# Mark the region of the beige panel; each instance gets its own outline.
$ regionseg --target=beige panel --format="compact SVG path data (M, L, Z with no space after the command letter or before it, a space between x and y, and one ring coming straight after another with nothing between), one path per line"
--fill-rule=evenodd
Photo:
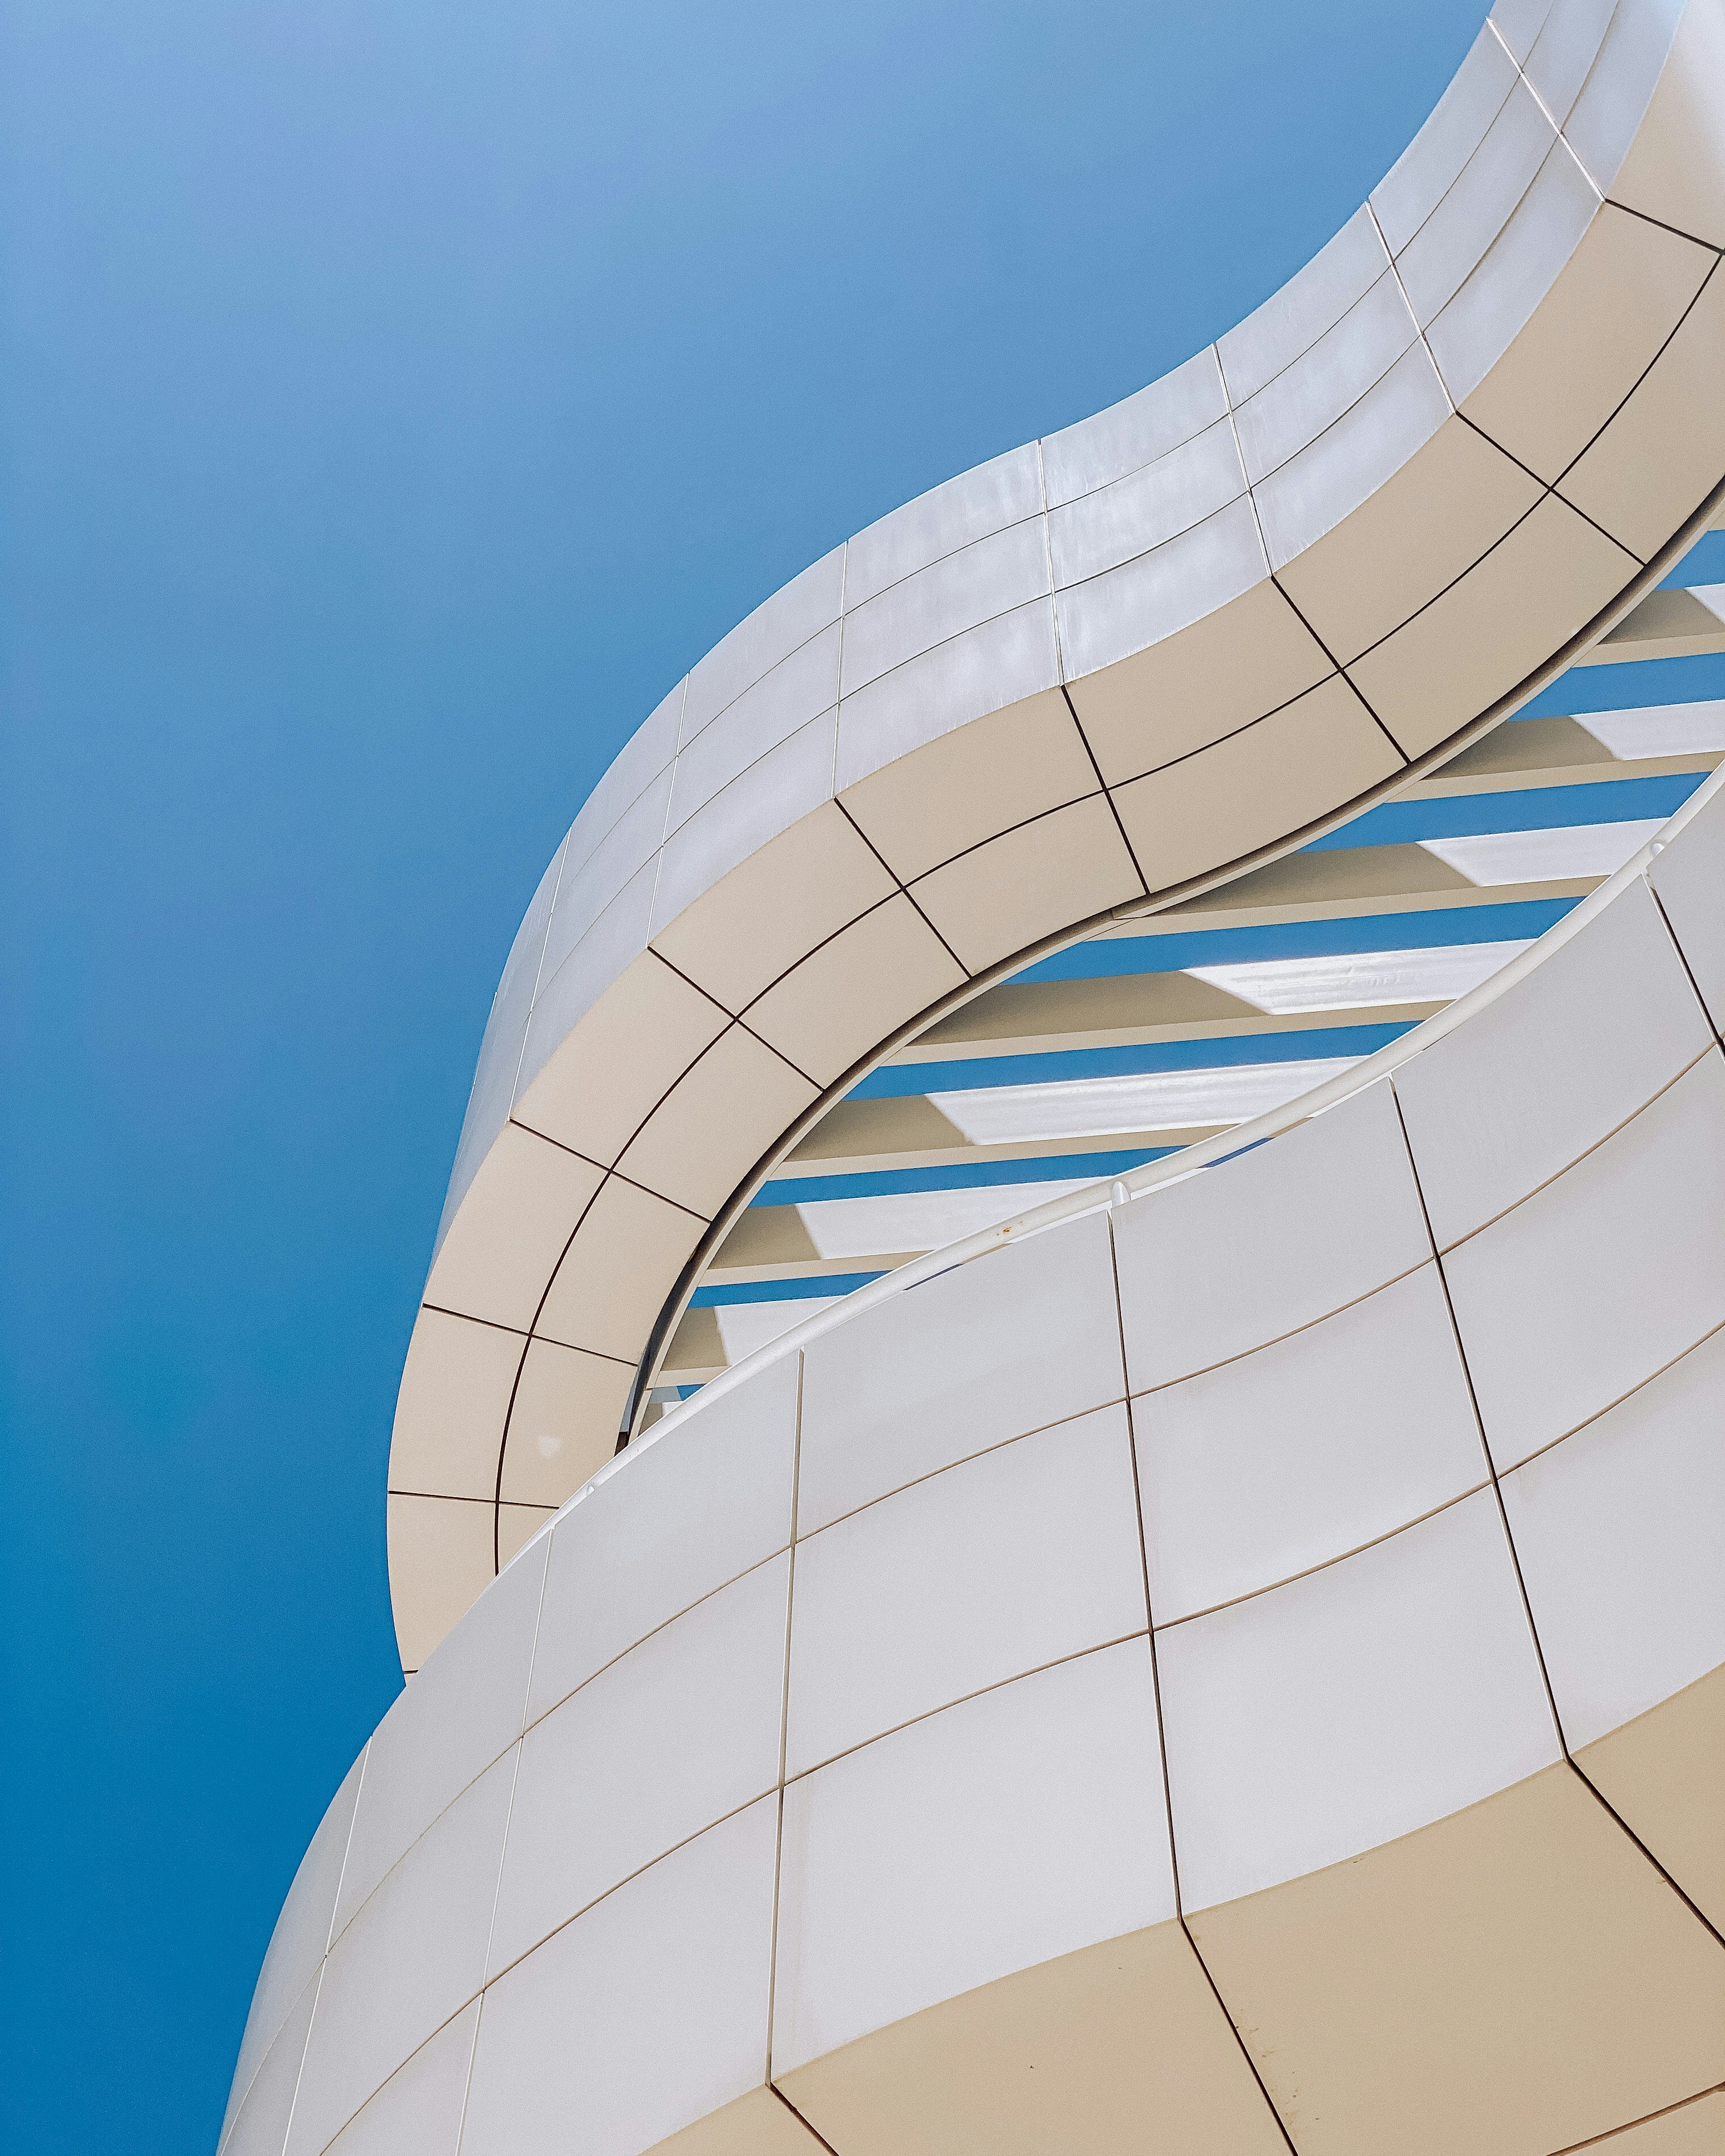
M1329 813L1395 773L1402 760L1346 683L1333 679L1258 723L1194 756L1117 790L1114 800L1151 887L1162 889L1224 864Z
M1280 580L1319 634L1344 664L1397 628L1471 567L1538 500L1542 489L1531 477L1461 420L1451 418L1368 501L1279 572Z
M1605 204L1553 286L1508 350L1461 408L1464 414L1548 483L1554 480L1604 424L1656 355L1717 259L1697 244Z
M567 1243L603 1178L603 1170L563 1148L510 1122L505 1126L475 1176L437 1255L423 1294L425 1302L526 1332Z
M634 1368L629 1363L598 1357L544 1338L531 1342L514 1396L503 1460L501 1495L506 1502L557 1507L612 1457Z
M1725 2094L1715 2092L1632 2126L1597 2145L1599 2156L1725 2156Z
M1351 665L1349 675L1409 757L1434 747L1512 690L1620 593L1635 572L1635 562L1558 498L1548 495L1485 559L1384 642Z
M655 1195L613 1176L596 1199L552 1283L536 1330L556 1341L634 1363L639 1357L653 1320L706 1227L703 1220Z
M496 1529L497 1563L500 1568L507 1565L544 1522L553 1517L557 1507L501 1503L497 1508Z
M1144 894L1144 888L1106 798L1096 793L1004 834L934 870L915 886L912 896L968 969L973 973L1080 920Z
M819 1264L819 1253L794 1205L769 1204L746 1208L714 1254L711 1264L713 1270Z
M490 1500L495 1495L496 1464L513 1388L526 1342L521 1334L422 1308L411 1340L398 1399L389 1465L389 1487L396 1491Z
M652 939L671 962L731 1009L739 1010L805 954L894 891L894 880L834 803L828 802L791 826L718 881Z
M817 1096L816 1086L742 1026L734 1026L701 1057L650 1116L618 1163L621 1173L706 1217L715 1215L766 1148Z
M1725 649L1725 622L1690 590L1656 588L1640 600L1630 613L1594 649L1594 663L1694 654Z
M1725 399L1718 392L1725 370L1725 276L1717 269L1667 346L1609 426L1565 475L1561 485L1565 496L1637 553L1649 558L1703 500L1725 470Z
M636 957L562 1043L517 1103L516 1119L608 1166L637 1128L644 1103L658 1097L725 1028L727 1014L649 950Z
M1712 1922L1725 1930L1725 1668L1717 1669L1576 1753L1578 1763L1637 1835Z
M1717 247L1725 247L1725 133L1721 132L1716 85L1725 78L1725 18L1715 6L1689 6L1641 126L1609 191L1614 200Z
M906 897L900 895L844 930L768 991L746 1014L749 1027L823 1085L832 1082L886 1037L941 996L963 985L966 976Z
M1725 2075L1725 1954L1567 1765L1558 1765L1474 1806L1353 1860L1193 1917L1190 1928L1302 2156L1545 2156L1694 2093Z
M982 1987L885 2028L781 2078L785 2091L828 2143L847 2156L897 2156L922 2149L952 2156L1136 2156L1164 2150L1196 2156L1285 2156L1286 2143L1179 1925L1169 1922L1086 1948Z
M667 1382L703 1382L708 1374L726 1368L728 1362L713 1308L702 1306L688 1308L681 1317L666 1354L664 1372Z
M801 2124L789 2105L765 2087L752 2091L652 2147L644 2156L820 2156L821 2143Z
M1106 783L1111 786L1189 754L1289 702L1333 671L1332 663L1274 584L1266 580L1210 614L1148 649L1069 685L1073 703Z
M978 1043L1111 1032L1142 1032L1154 1027L1260 1020L1262 1009L1183 971L1003 984L978 996L918 1036L917 1048L940 1043Z
M1096 775L1063 696L1049 690L947 733L851 786L839 798L900 879L906 881L996 834L1096 789Z
M895 1099L839 1101L788 1157L793 1162L963 1147L968 1143L963 1134L933 1102L919 1095Z
M495 1509L490 1502L391 1494L387 1500L390 1589L401 1661L404 1671L414 1672L495 1575Z

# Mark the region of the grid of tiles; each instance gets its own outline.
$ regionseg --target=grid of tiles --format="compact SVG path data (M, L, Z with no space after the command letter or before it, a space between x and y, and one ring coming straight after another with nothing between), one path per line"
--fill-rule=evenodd
M873 2156L930 2136L964 2151L1140 2148L1148 2120L1192 2149L1548 2156L1591 2141L1638 2156L1713 2149L1725 2078L1725 1845L1717 1751L1725 1725L1725 1614L1713 1526L1725 1502L1725 1262L1716 1227L1725 1199L1725 793L1713 782L1661 853L1513 985L1345 1101L1209 1172L1045 1231L871 1306L690 1408L598 1482L503 1573L392 1709L331 1806L278 1924L236 2075L225 2156L485 2156L566 2148L574 2120L595 2156L761 2148Z
M651 716L584 808L530 910L495 1004L398 1412L391 1508L392 1574L405 1665L414 1667L524 1522L501 1489L514 1401L578 1395L584 1444L603 1441L689 1265L717 1239L753 1179L819 1107L913 1029L1060 938L1263 859L1421 773L1621 616L1699 520L1725 466L1718 365L1725 341L1725 174L1707 131L1720 82L1704 8L1562 0L1498 9L1426 127L1358 214L1291 284L1214 347L1122 406L950 482L845 544L752 616Z

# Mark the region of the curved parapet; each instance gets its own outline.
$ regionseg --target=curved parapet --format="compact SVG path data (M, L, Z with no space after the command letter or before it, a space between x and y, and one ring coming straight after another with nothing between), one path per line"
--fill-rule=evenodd
M1711 6L1505 0L1425 126L1364 208L1284 290L1214 346L1124 404L940 486L817 562L725 639L645 721L583 809L529 909L495 1003L399 1404L391 1466L391 1576L405 1666L417 1665L501 1557L496 1511L511 1460L554 1399L559 1427L578 1426L559 1496L610 1452L700 1267L762 1175L816 1113L891 1048L1025 958L1122 913L1160 906L1305 841L1442 760L1532 693L1654 583L1725 475L1725 42Z
M598 1476L483 1595L387 1715L320 1829L279 1922L243 2048L225 2145L233 2156L549 2156L552 2151L1041 2156L1054 2149L1286 2154L1717 2156L1725 2130L1725 1597L1717 1548L1725 1504L1725 778L1717 777L1618 875L1492 982L1303 1102L880 1281L716 1381Z

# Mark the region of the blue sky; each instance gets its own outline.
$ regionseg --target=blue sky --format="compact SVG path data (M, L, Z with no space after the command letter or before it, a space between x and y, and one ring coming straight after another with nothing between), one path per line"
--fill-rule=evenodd
M761 598L843 536L934 481L1132 391L1230 324L1322 244L1395 156L1466 49L1484 0L1308 0L1307 5L875 4L865 9L435 0L19 0L0 50L3 275L4 1055L3 1790L8 2138L19 2148L136 2156L212 2148L253 1979L281 1897L321 1809L398 1682L386 1595L382 1491L394 1389L490 993L521 909L572 814L621 742L685 668Z

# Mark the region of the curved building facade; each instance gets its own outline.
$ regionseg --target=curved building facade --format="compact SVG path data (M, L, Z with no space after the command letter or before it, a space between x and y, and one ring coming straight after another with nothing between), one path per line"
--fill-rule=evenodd
M547 872L499 988L403 1388L391 1466L391 1573L408 1685L337 1793L278 1921L235 2073L223 2156L494 2156L1161 2150L1717 2156L1725 2148L1725 567L1706 540L1725 478L1725 15L1714 5L1505 3L1424 130L1358 218L1240 330L1127 404L935 490L806 572L697 666L622 752Z

